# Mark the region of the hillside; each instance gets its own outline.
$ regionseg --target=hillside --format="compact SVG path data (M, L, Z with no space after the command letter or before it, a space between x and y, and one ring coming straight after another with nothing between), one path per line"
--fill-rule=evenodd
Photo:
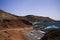
M0 40L26 40L28 39L24 37L27 37L23 35L27 35L27 33L29 33L32 29L32 25L29 21L22 19L15 15L9 13L2 10L0 10Z
M20 15L20 18L27 20L32 23L35 22L43 22L50 21L48 22L54 21L56 21L48 17L39 16L31 15L26 15L28 16L23 16L21 17Z
M26 26L30 27L28 26L32 25L29 21L22 19L15 15L13 15L4 11L0 10L0 29L9 28L15 28L24 27L28 27Z
M11 14L2 10L0 10L0 20L5 19L13 20L13 19L17 20L18 18L18 16Z
M2 10L0 10L0 40L34 40L32 39L27 37L26 35L32 30L33 30L32 22L33 23L34 22L38 22L36 21L41 22L50 21L54 21L54 20L48 17L44 17L31 15L23 16L17 16L10 13L6 12Z
M27 26L25 27L29 26L27 27L32 26L32 23L35 22L41 22L50 21L54 21L54 20L48 17L36 16L32 15L22 16L17 16L10 13L6 12L2 10L0 10L0 27L1 25L0 29L9 28L13 28L17 27L15 28L23 27Z

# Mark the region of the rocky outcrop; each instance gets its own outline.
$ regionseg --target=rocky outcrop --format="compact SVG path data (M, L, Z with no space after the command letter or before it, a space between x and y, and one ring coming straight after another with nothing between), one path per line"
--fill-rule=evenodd
M60 40L60 30L53 30L48 32L47 32L44 37L41 38L41 40Z

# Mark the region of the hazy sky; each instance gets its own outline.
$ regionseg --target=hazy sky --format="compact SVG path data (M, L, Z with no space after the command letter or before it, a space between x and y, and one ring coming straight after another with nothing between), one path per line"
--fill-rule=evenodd
M0 9L1 9L8 12L13 14L22 16L29 15L33 15L44 16L49 17L53 19L60 20L60 0L0 0Z

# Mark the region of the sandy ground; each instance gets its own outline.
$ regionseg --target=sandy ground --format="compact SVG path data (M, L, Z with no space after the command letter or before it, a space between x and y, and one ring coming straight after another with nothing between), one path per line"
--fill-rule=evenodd
M15 29L8 29L0 30L0 40L33 40L31 39L27 36L25 35L29 32L28 31L23 29L24 28L17 28L19 29L13 28Z

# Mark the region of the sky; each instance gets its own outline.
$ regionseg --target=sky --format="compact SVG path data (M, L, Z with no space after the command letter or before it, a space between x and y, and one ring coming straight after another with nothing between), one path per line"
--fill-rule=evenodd
M0 9L10 13L13 14L20 16L31 15L35 15L40 16L49 17L56 20L60 20L60 0L0 0Z

